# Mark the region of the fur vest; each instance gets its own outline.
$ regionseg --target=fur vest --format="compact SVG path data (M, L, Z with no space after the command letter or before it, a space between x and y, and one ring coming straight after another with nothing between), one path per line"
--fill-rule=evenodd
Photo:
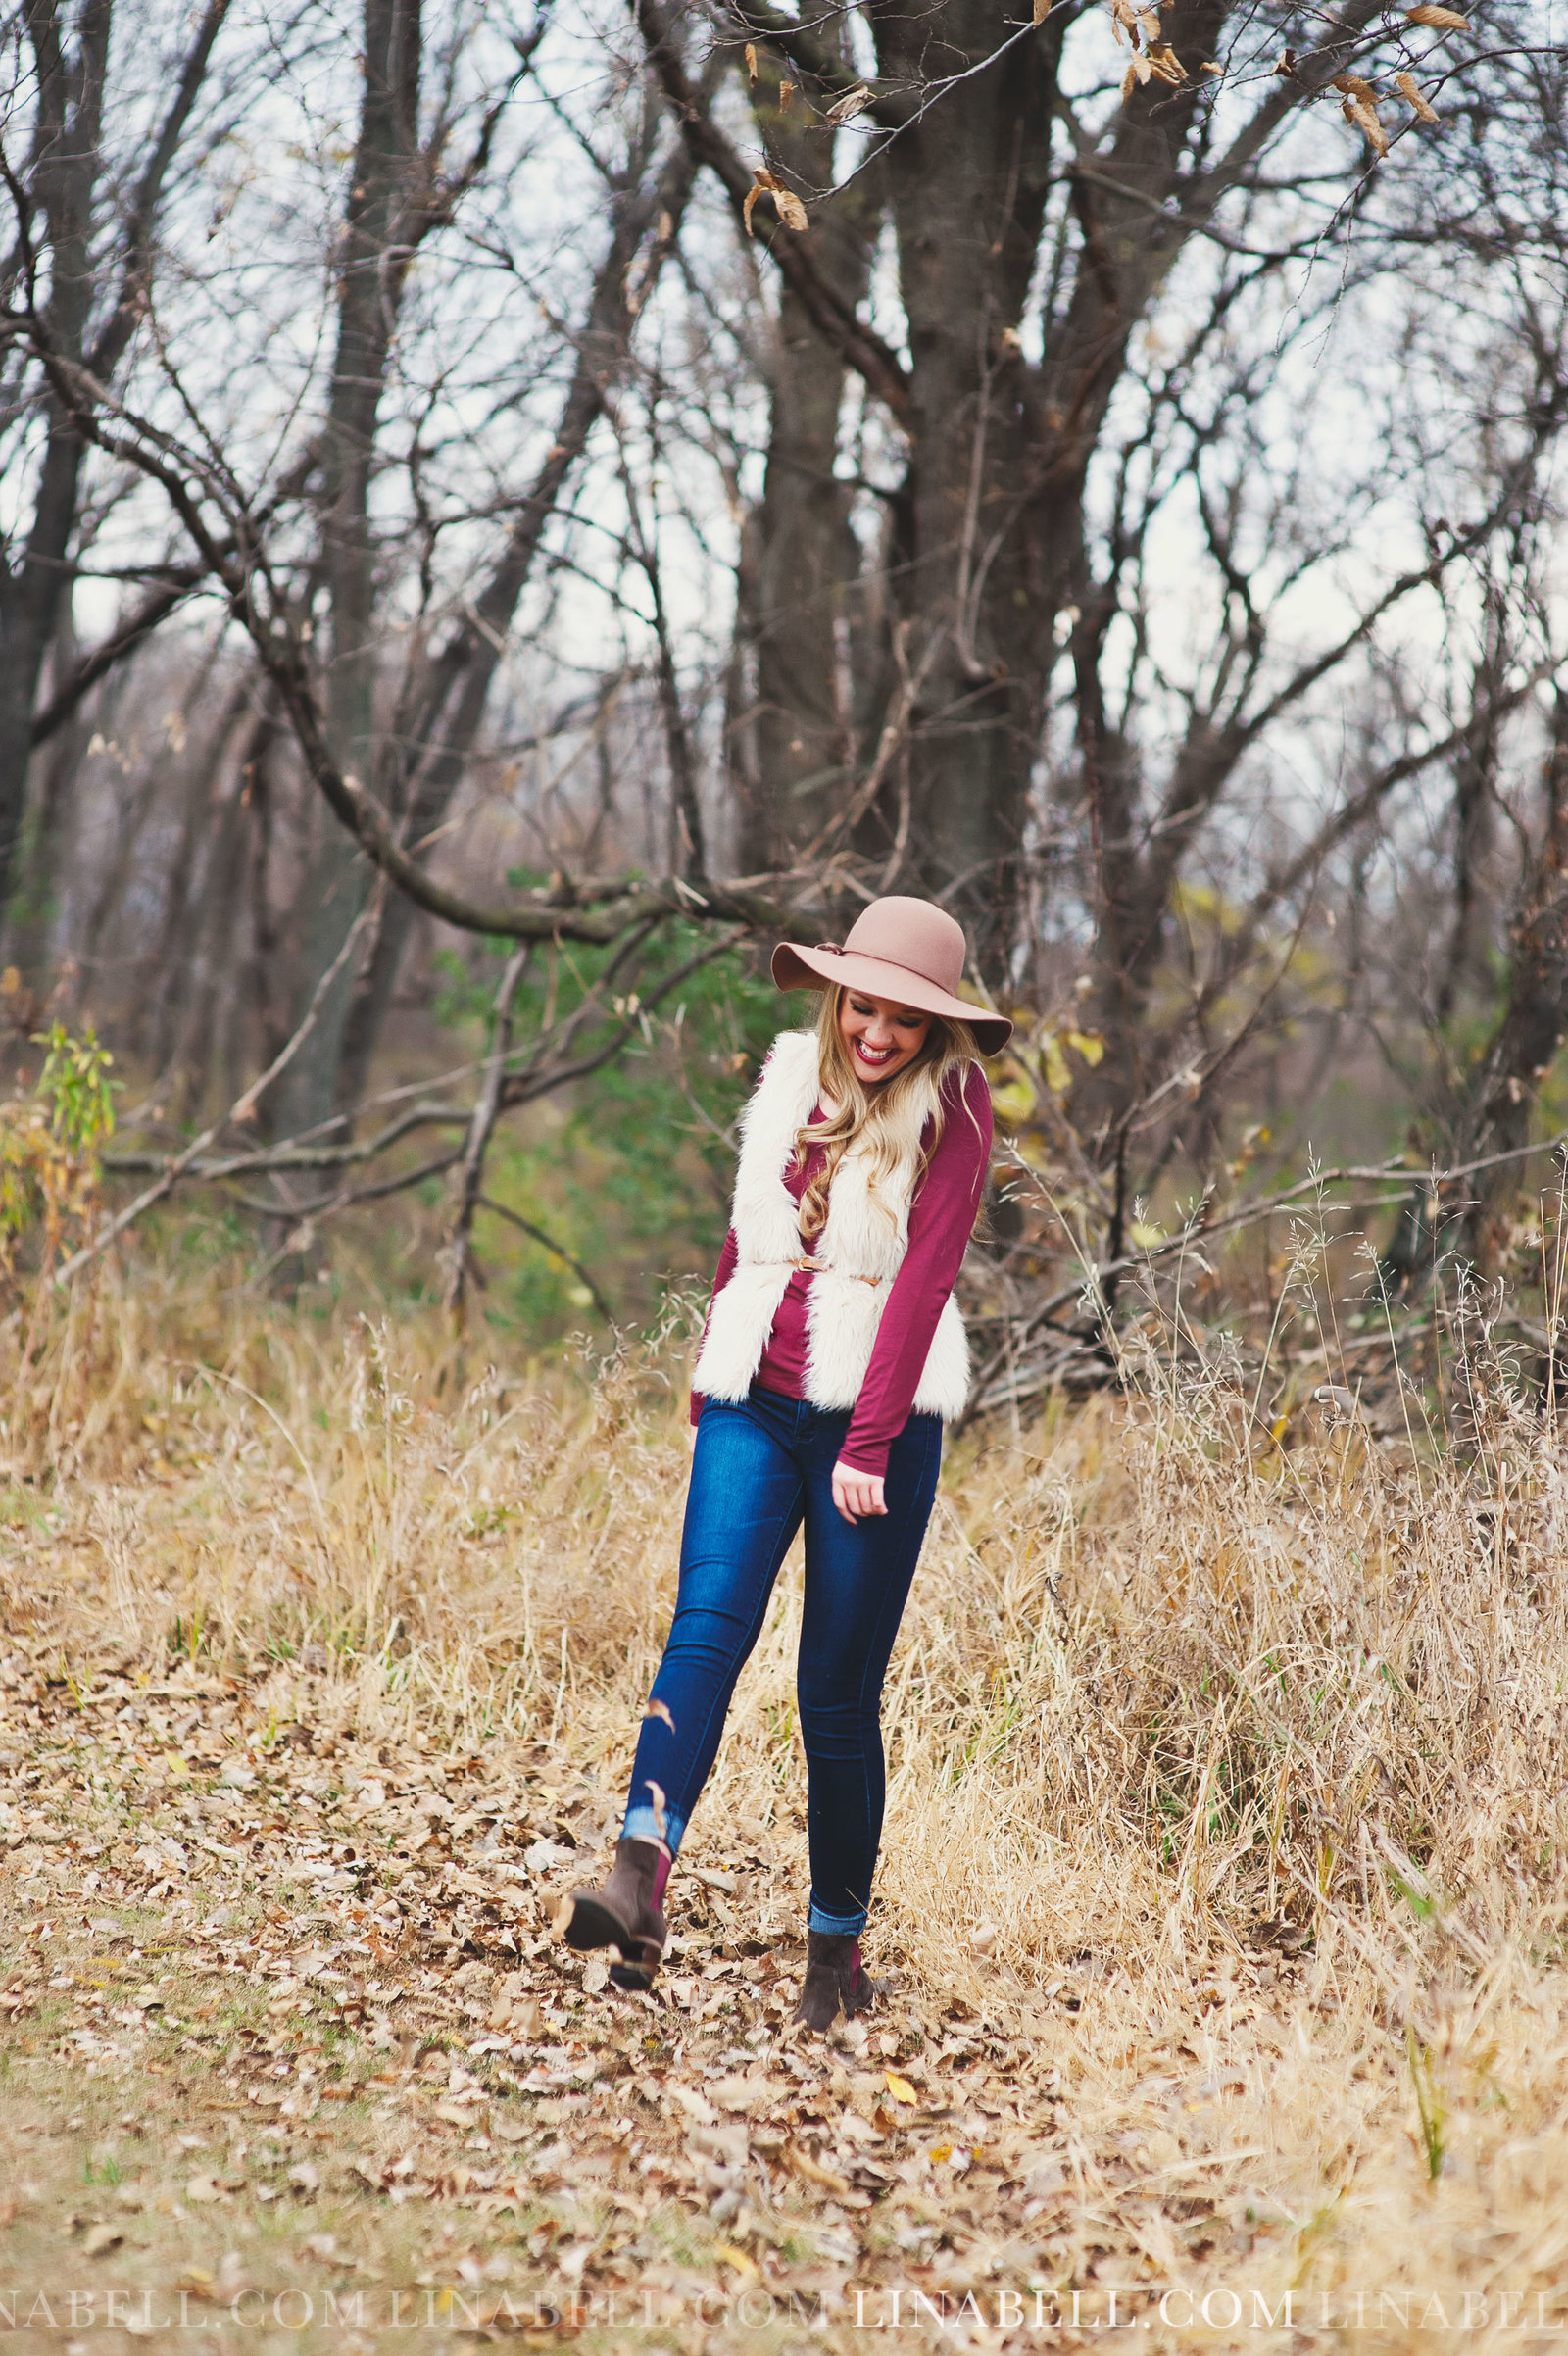
M741 1121L741 1146L731 1219L739 1253L732 1277L713 1302L693 1384L703 1397L733 1402L746 1399L794 1270L805 1256L797 1203L784 1184L798 1134L819 1103L821 1089L816 1033L786 1031L777 1036ZM815 1272L808 1291L806 1393L810 1403L825 1409L853 1409L869 1367L881 1317L907 1246L908 1214L918 1172L921 1136L936 1104L935 1087L929 1082L906 1098L898 1120L898 1166L870 1193L871 1155L863 1145L851 1144L834 1173L826 1219L809 1255ZM969 1382L969 1349L957 1303L950 1296L940 1316L912 1404L913 1411L955 1420L964 1409Z

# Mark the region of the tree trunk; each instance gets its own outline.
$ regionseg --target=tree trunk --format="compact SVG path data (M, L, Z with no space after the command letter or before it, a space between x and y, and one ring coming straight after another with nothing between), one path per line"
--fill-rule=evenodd
M1544 769L1544 835L1512 930L1513 955L1506 1009L1480 1067L1469 1114L1461 1134L1461 1160L1516 1152L1527 1143L1541 1087L1568 1033L1568 691L1559 685L1555 696L1551 745ZM1467 1233L1477 1262L1484 1270L1493 1267L1503 1246L1506 1205L1517 1194L1522 1171L1518 1160L1476 1175Z
M832 343L818 330L799 293L784 285L766 361L770 405L770 433L762 498L747 521L739 625L755 665L740 826L739 864L747 873L791 865L834 818L857 769L879 681L879 657L867 625L861 551L850 520L852 490L836 473L848 368ZM817 267L841 300L852 312L866 295L883 201L883 174L874 167L834 203L822 221ZM819 179L830 166L833 132L808 123L804 109L781 109L779 62L763 51L751 102L772 165L790 182ZM769 226L762 208L758 230L782 236L794 232Z
M410 259L408 218L419 192L418 102L421 59L420 0L366 0L363 102L342 239L337 285L337 341L321 459L322 564L330 623L330 659L326 683L327 736L340 770L369 785L375 771L375 548L368 500L376 428ZM371 872L357 845L340 826L327 822L309 870L295 1013L300 1019L367 904ZM357 977L349 959L329 989L311 1036L285 1076L272 1113L279 1135L299 1134L329 1121L336 1107L344 1042Z
M1513 1155L1458 1183L1459 1219L1435 1203L1425 1182L1411 1190L1384 1262L1389 1282L1398 1288L1419 1287L1457 1247L1484 1273L1494 1268L1506 1242L1506 1208L1517 1193L1539 1093L1568 1033L1568 693L1559 687L1554 702L1551 744L1544 770L1542 837L1522 883L1511 937L1513 951L1506 1006L1490 1043L1447 1124L1444 1158L1458 1166L1499 1155Z
M31 0L24 13L39 84L32 190L48 246L49 291L43 321L52 349L68 362L81 364L94 288L91 207L99 172L103 95L111 33L112 0L83 0L74 51L67 50L59 0ZM71 577L68 556L74 533L83 444L80 432L51 388L40 395L44 439L31 524L20 566L0 565L0 909L9 897L24 823L34 706L45 658L56 635Z
M906 661L924 675L913 717L907 835L915 872L966 921L982 961L995 969L1004 952L1011 867L1020 842L1042 693L1040 646L1050 641L1056 601L1037 574L1022 496L1031 471L1024 366L1016 338L1035 265L1050 178L1054 101L1063 15L1055 15L1020 51L948 89L937 106L892 143L885 160L909 351L908 466L900 517L906 540L895 550L895 600L909 628ZM875 23L879 64L889 81L915 84L974 66L997 46L997 13L984 0L947 0L939 20L886 12Z
M154 229L168 175L195 106L230 0L209 0L196 24L182 70L128 197L117 237L103 253L95 236L94 201L102 172L101 136L114 0L81 0L74 49L67 50L59 0L27 0L23 13L36 67L38 98L30 175L34 229L41 221L50 282L42 322L49 354L105 385L113 380L144 311L151 274ZM0 911L7 906L25 810L27 774L39 677L69 594L84 447L81 430L50 383L34 396L43 421L43 444L31 519L22 564L14 568L0 556ZM90 349L84 343L96 298L109 277L119 279L116 302Z

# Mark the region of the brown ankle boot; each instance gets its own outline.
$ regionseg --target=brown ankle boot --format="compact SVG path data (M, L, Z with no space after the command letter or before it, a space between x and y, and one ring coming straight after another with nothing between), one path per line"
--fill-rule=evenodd
M863 1969L858 1935L824 1934L808 1930L807 1969L794 2021L821 2034L831 2028L841 2008L850 2017L868 2009L882 1988Z
M657 1972L668 1935L666 1919L660 1907L672 1861L656 1841L624 1837L616 1842L614 1863L609 1879L597 1889L574 1891L565 1902L569 1910L564 1929L564 1941L576 1951L610 1947L617 1949L620 1961L612 1967L611 1976L615 1985L634 1989L648 1989Z

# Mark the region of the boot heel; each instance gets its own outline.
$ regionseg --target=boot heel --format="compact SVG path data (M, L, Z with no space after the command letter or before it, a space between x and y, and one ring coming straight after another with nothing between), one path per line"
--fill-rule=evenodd
M618 1958L611 1973L616 1986L647 1988L662 1959L667 1927L660 1905L671 1863L666 1853L654 1843L624 1835L616 1844L615 1863L608 1880L600 1887L575 1890L564 1899L557 1918L557 1935L574 1951L611 1948Z
M662 1948L651 1939L629 1942L628 1949L619 1960L611 1965L609 1975L611 1984L623 1990L646 1993L652 1987L662 1960Z

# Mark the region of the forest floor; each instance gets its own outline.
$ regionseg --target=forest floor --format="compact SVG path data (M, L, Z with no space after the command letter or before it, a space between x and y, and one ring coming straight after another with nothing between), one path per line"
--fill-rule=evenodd
M672 1949L652 1996L621 1995L554 1934L561 1895L603 1865L667 1602L685 1457L677 1417L644 1380L610 1372L591 1395L393 1372L382 1336L311 1350L278 1331L203 1364L140 1332L95 1375L55 1367L55 1461L13 1478L0 1572L0 2321L24 2350L421 2349L498 2340L621 2352L969 2347L1557 2346L1568 2328L1568 1989L1559 1957L1561 1590L1530 1569L1530 1498L1511 1491L1518 1560L1471 1602L1454 1567L1435 1595L1431 1549L1459 1544L1429 1468L1307 1450L1284 1504L1194 1447L1171 1493L1133 1417L1100 1408L956 1456L889 1693L890 1825L868 1960L894 1982L873 2014L823 2038L789 2028L803 1952L804 1781L788 1707L795 1598L786 1580L671 1889ZM1439 1687L1439 1640L1469 1667L1470 1686ZM1530 1633L1546 1653L1534 1684L1520 1669ZM1463 1502L1483 1566L1497 1545Z
M1060 2066L1100 1973L1080 1963L1047 1985L1044 2016L1012 1988L980 2003L903 1980L871 2015L824 2038L789 2029L803 1943L787 1932L766 1830L695 1841L676 1881L678 1934L655 1995L623 1995L553 1936L558 1895L598 1867L618 1824L618 1795L551 1752L491 1744L481 1758L321 1740L307 1682L292 1681L286 1725L265 1675L250 1685L182 1668L157 1681L61 1657L36 1640L6 1665L5 1753L45 1772L13 1823L4 1892L7 2039L0 2143L15 2155L0 2310L18 2331L148 2339L201 2328L207 2343L312 2345L312 2328L370 2346L382 2331L468 2331L746 2342L947 2324L964 2345L1073 2315L1090 2331L1156 2320L1175 2230L1188 2256L1247 2255L1293 2224L1249 2188L1248 2152L1227 2149L1224 2074L1257 2067L1256 2018L1288 1998L1300 1966L1265 1948L1210 1983L1178 2067L1104 2137L1079 2131ZM89 1763L122 1726L137 1796L106 1791ZM1272 2282L1242 2267L1250 2321L1280 2308ZM1041 2251L1069 2223L1082 2273Z

